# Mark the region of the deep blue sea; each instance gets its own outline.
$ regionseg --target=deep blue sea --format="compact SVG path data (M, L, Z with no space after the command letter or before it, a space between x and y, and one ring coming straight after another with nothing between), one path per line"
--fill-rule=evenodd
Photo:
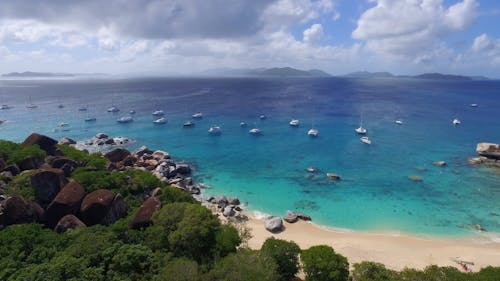
M309 213L316 223L331 227L366 231L395 232L445 236L480 235L469 227L478 223L489 231L489 238L500 240L500 171L488 168L470 166L466 160L474 155L477 142L500 142L500 81L438 81L411 79L352 79L342 78L284 79L230 78L223 79L153 78L148 79L26 81L0 80L0 104L10 104L12 109L0 111L0 120L8 120L0 126L0 138L21 141L31 132L39 132L57 139L66 136L80 140L87 139L100 132L132 138L135 142L129 149L142 145L170 152L174 157L194 163L196 178L210 185L204 194L237 196L252 209L269 214L282 215L287 209ZM354 130L359 124L361 117L372 141L371 145L363 144ZM151 112L164 109L169 123L155 126ZM192 128L183 128L182 124L198 111L205 116ZM119 124L115 121L132 109L137 111L131 124ZM213 123L222 126L221 136L211 136L206 132ZM71 130L62 132L54 130L60 122L67 122ZM324 175L328 172L339 174L343 180L333 182ZM306 134L313 125L319 130L319 137L311 138ZM262 136L249 135L248 130L255 126L262 130ZM301 124L297 129L288 125L291 118L300 118ZM312 175L305 170L310 166L318 167L321 171ZM432 161L447 161L447 167L435 167ZM424 182L413 182L407 178L411 175L420 176ZM97 118L96 123L85 123L84 119L91 115ZM112 105L119 107L120 113L105 112ZM39 108L26 109L29 99ZM452 123L453 118L459 118L462 123L456 127ZM240 121L246 121L250 127L240 128ZM89 107L87 112L77 111L82 106ZM403 125L394 124L396 119L403 120ZM470 107L470 103L477 103L479 107ZM267 116L263 121L258 117L263 114Z

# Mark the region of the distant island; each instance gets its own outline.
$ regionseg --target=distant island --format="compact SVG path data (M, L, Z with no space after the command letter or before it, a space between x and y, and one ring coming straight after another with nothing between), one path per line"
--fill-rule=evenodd
M24 72L14 72L6 73L1 75L2 78L66 78L77 77L98 76L102 76L107 74L97 73L62 73L44 72L40 72L26 71Z
M441 80L461 80L465 81L476 80L489 80L489 78L482 76L468 76L447 74L437 73L425 73L417 75L395 75L389 72L379 72L357 71L359 72L354 72L344 75L344 77L353 78L411 78L418 79Z
M202 73L203 76L226 76L243 77L332 77L329 73L318 69L302 70L290 67L275 67L271 68L267 68L245 69L216 69L208 70Z

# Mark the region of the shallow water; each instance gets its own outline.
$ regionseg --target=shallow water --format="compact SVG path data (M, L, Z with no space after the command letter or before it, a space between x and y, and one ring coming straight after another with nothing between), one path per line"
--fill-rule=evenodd
M467 164L467 159L475 154L475 145L479 142L500 142L500 81L433 81L410 79L384 79L364 80L337 78L305 79L157 79L62 81L0 81L0 102L15 106L9 110L0 110L0 118L8 121L0 126L0 137L20 141L34 131L58 138L67 136L78 139L88 139L100 131L115 136L128 136L136 141L132 148L144 144L152 148L167 150L176 157L196 162L196 177L212 187L205 194L237 196L253 209L272 214L283 214L287 209L305 211L318 223L329 226L359 230L405 232L429 235L453 235L476 234L467 225L480 224L491 232L500 233L500 172L491 169L472 167ZM359 125L361 115L372 145L363 144L353 130ZM200 110L205 116L192 128L183 128L181 124L189 119L190 115ZM160 109L166 112L167 124L154 126L152 112ZM131 108L137 111L132 124L117 124L116 119L127 114ZM209 136L207 130L213 123L222 126L221 136ZM311 125L319 129L319 138L310 138L306 134ZM69 123L71 131L53 131L61 121ZM332 171L343 177L340 182L331 181L324 175ZM248 130L255 126L262 130L262 136L249 135ZM292 117L302 120L298 129L288 125ZM319 168L320 172L311 175L304 170L310 165ZM118 114L105 112L112 104L122 109ZM431 162L440 160L448 162L447 167L436 167ZM411 175L421 176L424 182L412 182L407 178ZM39 108L31 109L24 108L30 98ZM97 116L96 123L84 123L87 116ZM456 117L462 121L461 125L453 126L451 121ZM80 106L88 106L88 112L77 111ZM246 121L250 127L240 128L240 121ZM403 120L403 125L394 124L395 119ZM469 107L470 103L479 103L477 108ZM268 116L265 120L258 119L261 114Z

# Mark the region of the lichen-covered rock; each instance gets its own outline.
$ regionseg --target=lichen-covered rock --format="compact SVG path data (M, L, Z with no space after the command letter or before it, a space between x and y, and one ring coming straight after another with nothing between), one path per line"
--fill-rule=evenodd
M139 229L147 227L152 223L152 219L153 213L161 208L161 202L154 197L149 197L140 207L134 217L130 222L129 227L133 229Z
M105 154L104 157L108 159L109 161L114 162L119 162L126 158L126 157L130 155L130 153L128 150L121 148L117 148Z
M25 139L21 145L26 146L37 145L48 154L52 156L56 149L56 147L57 141L47 136L35 133L33 133Z
M90 193L86 196L84 198L81 204L80 211L82 221L88 226L94 225L100 223L107 214L113 202L115 195L111 190L100 189Z
M47 168L38 171L31 176L31 185L34 189L36 198L43 206L50 203L54 199L64 185L65 186L68 182L63 171L59 169Z
M54 199L47 208L46 212L47 222L49 227L53 228L59 221L63 216L70 214L75 214L79 211L81 202L85 195L85 190L81 185L74 181L71 181L63 187Z
M71 214L68 214L60 219L56 225L54 229L57 233L61 233L65 232L70 229L74 229L78 227L86 227L86 225L80 220L75 216Z
M266 230L271 231L269 232L275 233L279 232L283 230L283 222L281 218L282 217L274 216L270 216L266 218L265 219L265 226Z
M101 223L105 225L110 225L114 223L121 218L127 216L129 208L127 204L123 198L120 194L117 194L113 200L109 209L106 215L102 220Z

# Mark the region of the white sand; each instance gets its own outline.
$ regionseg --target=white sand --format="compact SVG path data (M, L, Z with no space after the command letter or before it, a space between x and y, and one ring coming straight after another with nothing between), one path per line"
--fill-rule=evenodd
M286 230L278 234L273 234L265 230L263 221L251 217L247 224L252 230L252 237L248 243L250 248L259 249L266 239L273 236L280 239L295 241L302 249L321 244L332 246L337 252L347 257L350 264L363 261L370 261L379 262L392 269L400 270L406 267L422 269L429 265L450 266L459 267L452 259L458 257L462 260L474 262L473 270L477 271L481 268L489 265L500 266L500 243L488 242L478 242L471 239L454 239L434 238L430 239L407 235L395 235L360 232L345 232L321 228L311 223L300 221L293 224L285 223Z

